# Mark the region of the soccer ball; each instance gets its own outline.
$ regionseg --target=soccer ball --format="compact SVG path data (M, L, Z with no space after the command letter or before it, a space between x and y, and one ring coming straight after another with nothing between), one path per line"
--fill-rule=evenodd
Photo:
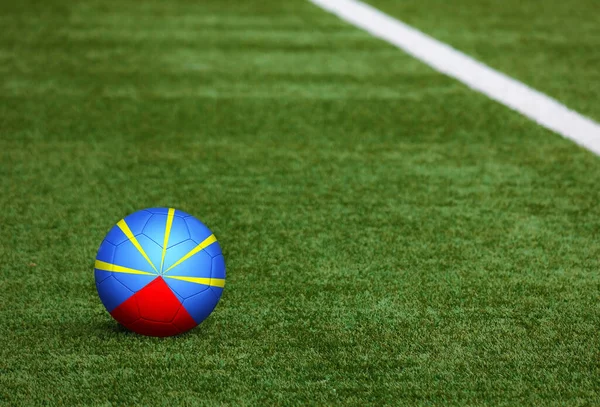
M103 304L112 317L127 328L137 333L150 336L171 336L185 332L195 327L210 315L221 297L225 281L225 265L220 246L215 237L203 223L189 214L170 208L153 208L138 211L119 221L108 233L99 248L95 263L95 278L98 294Z

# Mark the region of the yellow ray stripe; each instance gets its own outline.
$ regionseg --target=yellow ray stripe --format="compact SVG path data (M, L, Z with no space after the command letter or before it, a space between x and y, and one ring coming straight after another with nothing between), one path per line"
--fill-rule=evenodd
M161 262L160 269L162 273L164 262L164 260L168 244L171 229L174 216L175 209L173 208L169 208L167 217L166 226L163 245Z
M217 241L215 236L211 234L210 236L203 241L197 246L181 258L166 270L165 270L163 274L165 274L170 270L180 264L186 260L206 247Z
M188 282L206 285L212 286L219 287L223 288L225 284L225 279L209 278L192 277L176 276L165 276L163 277L180 280Z
M97 269L111 272L126 273L130 274L153 275L157 275L154 273L146 272L138 270L120 266L112 264L98 260L96 260L94 267Z
M147 261L158 274L158 271L141 246L127 224L123 218L122 220L117 223L117 225L123 232Z

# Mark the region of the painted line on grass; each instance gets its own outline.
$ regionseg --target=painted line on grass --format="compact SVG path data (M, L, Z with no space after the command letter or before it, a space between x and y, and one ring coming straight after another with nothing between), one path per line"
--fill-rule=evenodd
M600 124L568 108L556 100L502 73L495 70L457 50L386 14L371 6L356 0L308 0L316 5L375 36L392 44L440 72L457 80L516 111L545 127L569 139L600 156Z

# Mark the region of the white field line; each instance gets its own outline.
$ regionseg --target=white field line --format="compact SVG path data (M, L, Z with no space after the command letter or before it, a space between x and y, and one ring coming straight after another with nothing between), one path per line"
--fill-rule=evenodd
M494 100L503 104L547 128L600 155L600 124L568 108L554 99L504 74L499 72L447 45L388 15L368 5L356 0L308 0L313 3L377 37L390 43L442 73L454 78Z

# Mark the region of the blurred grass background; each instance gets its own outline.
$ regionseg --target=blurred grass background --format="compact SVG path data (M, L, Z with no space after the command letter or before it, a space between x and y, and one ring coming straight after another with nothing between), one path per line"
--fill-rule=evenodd
M7 405L194 405L198 404L289 405L445 404L450 405L582 405L599 403L600 232L600 163L598 158L341 21L304 1L160 1L25 1L1 4L0 84L0 402ZM133 210L156 206L172 206L198 216L214 231L223 248L228 269L227 288L214 314L198 328L183 336L164 339L141 337L119 328L100 304L94 285L93 262L99 243L113 224ZM586 96L593 86L559 64L526 65L530 53L515 54L502 66L503 55L520 47L495 42L491 36L483 60L524 80L540 75L548 79L539 88L592 116L600 117ZM459 32L474 22L471 13L439 17L447 23L430 32L460 46ZM418 15L438 8L412 5L404 20L431 29ZM521 60L531 72L513 66L510 60ZM588 64L588 79L598 73Z

